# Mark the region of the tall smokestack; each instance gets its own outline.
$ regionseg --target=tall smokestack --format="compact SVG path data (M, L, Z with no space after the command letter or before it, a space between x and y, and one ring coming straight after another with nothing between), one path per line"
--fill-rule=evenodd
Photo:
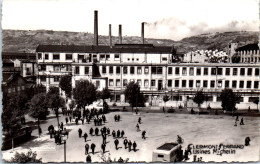
M145 42L144 37L144 22L142 22L141 27L141 34L142 44L146 43Z
M122 44L122 26L123 25L119 24L119 44Z
M111 24L109 24L109 39L110 47L112 47L112 35L111 28Z
M98 12L96 9L94 12L94 45L98 46Z

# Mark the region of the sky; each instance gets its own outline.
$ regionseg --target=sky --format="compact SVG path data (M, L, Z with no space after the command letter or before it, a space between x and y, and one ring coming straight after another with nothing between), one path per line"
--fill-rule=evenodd
M59 31L94 32L94 10L98 10L99 35L108 35L109 24L112 24L112 36L118 36L118 25L122 23L122 36L141 36L141 22L146 22L145 27L145 38L153 38L179 40L185 37L206 33L230 31L259 31L259 7L258 0L3 0L2 5L2 29L37 30L42 29Z

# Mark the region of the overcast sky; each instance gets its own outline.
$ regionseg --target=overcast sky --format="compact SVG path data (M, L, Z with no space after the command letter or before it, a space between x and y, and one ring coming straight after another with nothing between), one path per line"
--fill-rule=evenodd
M211 32L236 31L240 30L253 31L258 31L259 27L259 12L258 0L3 0L2 9L2 29L9 29L34 30L41 29L65 31L89 32L93 33L94 10L98 10L99 28L99 35L108 35L108 24L112 24L112 35L118 36L118 24L122 24L122 32L123 36L140 36L141 30L141 22L147 22L145 26L145 37L152 38L157 38L179 40L184 37Z

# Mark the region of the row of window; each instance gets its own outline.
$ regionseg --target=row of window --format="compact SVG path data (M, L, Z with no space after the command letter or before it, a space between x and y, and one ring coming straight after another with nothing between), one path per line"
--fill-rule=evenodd
M49 78L50 80L50 77L42 76L40 76L41 83L42 82L46 82L46 79ZM54 76L52 77L54 82L59 82L60 78L60 76Z
M17 86L19 87L9 88L8 89L8 93L12 93L13 91L13 93L18 92L25 89L25 86Z
M72 71L72 66L70 65L54 65L50 67L54 68L50 70L53 70L55 72L59 72ZM46 65L39 65L38 68L39 71L46 71ZM49 66L48 68L50 68Z
M198 80L168 80L168 87L173 87L177 88L180 87L187 88L185 87L193 88L195 84L195 87L199 87L208 88L208 83L210 88L215 88L216 86L215 80L202 80L204 81ZM259 81L253 81L255 82L249 81L237 81L233 80L232 82L231 80L231 87L230 85L230 81L224 81L224 84L222 84L222 81L217 81L217 87L221 87L220 88L224 85L224 87L229 88L229 87L236 88L245 89L243 88L251 89L253 83L253 88L258 89L259 87ZM173 85L173 81L175 81L174 86ZM201 83L202 81L202 85ZM245 85L246 83L246 87Z

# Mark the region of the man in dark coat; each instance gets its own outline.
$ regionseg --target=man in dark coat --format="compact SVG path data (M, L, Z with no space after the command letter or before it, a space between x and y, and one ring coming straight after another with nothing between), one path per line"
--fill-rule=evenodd
M107 134L110 135L110 130L111 129L107 128Z
M125 138L123 142L124 144L126 150L127 148L128 140L126 139Z
M72 121L72 117L70 115L69 119L71 123Z
M82 126L84 123L84 117L80 120L82 121Z
M129 153L131 150L132 143L131 140L128 141L128 145Z
M89 145L87 143L85 146L85 155L88 154L89 150Z
M61 122L60 127L63 131L63 122Z
M91 126L89 133L91 135L93 135L93 131L94 131L92 127Z
M133 149L136 153L136 149L137 145L135 141L134 141L133 145Z
M91 144L92 154L96 153L95 152L95 148L97 146L93 143Z
M141 124L141 117L138 118L138 123Z
M116 114L114 117L115 122L117 122L118 119Z
M103 144L106 144L106 134L103 134L102 136L103 140Z
M118 130L117 133L117 138L121 137L120 136L120 130Z
M123 138L125 133L123 129L121 132L121 137Z
M80 127L78 131L79 135L79 138L81 138L82 134L82 129Z
M75 119L76 125L78 125L78 118Z
M105 152L106 144L103 143L101 146L101 148L103 151L104 154Z
M84 137L85 142L87 142L87 138L88 136L86 132L85 132L83 137Z
M103 123L107 122L106 121L106 118L104 114L102 116Z
M66 124L68 124L68 118L67 117L65 118Z
M146 133L146 131L143 131L142 134L142 139L146 139L145 135Z
M97 127L95 130L95 134L97 137L99 133L99 129Z
M86 158L86 162L89 163L91 163L92 159L91 161L91 156L89 154Z
M118 146L119 142L117 138L114 142L116 150L118 150Z
M117 118L118 121L120 121L120 115L118 115Z
M112 136L115 138L116 137L116 133L114 129L112 132Z

